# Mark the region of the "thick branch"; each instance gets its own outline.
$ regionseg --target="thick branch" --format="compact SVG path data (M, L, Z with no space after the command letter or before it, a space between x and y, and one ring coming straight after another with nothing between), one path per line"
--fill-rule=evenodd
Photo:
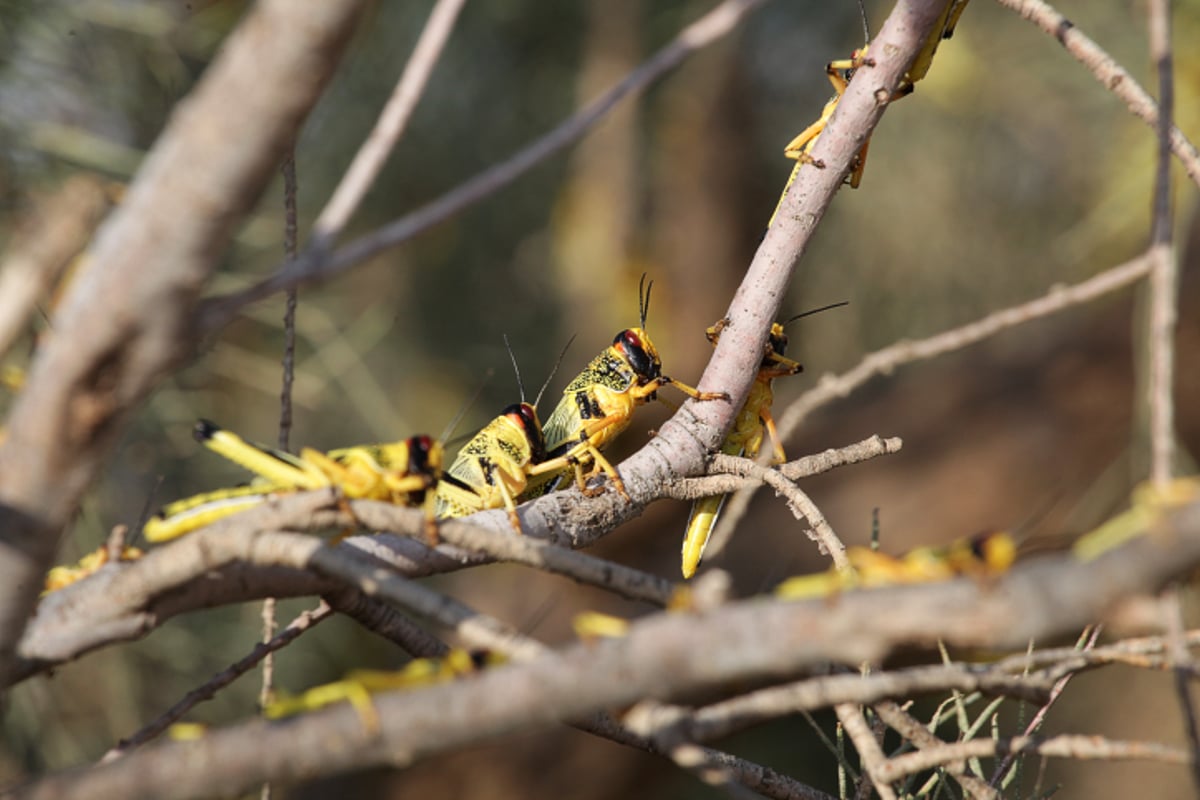
M250 210L338 62L343 47L364 5L360 0L341 0L299 5L289 0L264 0L253 8L190 96L180 103L125 197L92 246L89 266L74 280L54 322L54 333L31 366L27 385L15 403L0 457L0 679L8 677L18 641L56 547L57 539L130 414L159 379L192 347L193 333L189 322L201 288L221 257L240 219Z

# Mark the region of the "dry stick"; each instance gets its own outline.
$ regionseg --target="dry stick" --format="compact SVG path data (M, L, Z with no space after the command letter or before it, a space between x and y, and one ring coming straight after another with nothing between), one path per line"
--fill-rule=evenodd
M935 735L894 701L886 700L875 704L873 709L885 723L918 749L925 750L942 746L944 742ZM965 795L975 800L999 800L1001 794L985 782L969 772L962 761L952 762L944 765L946 770L963 788Z
M968 758L990 757L1005 754L1030 754L1086 760L1144 760L1183 765L1190 763L1190 755L1185 749L1160 743L1112 740L1104 737L1088 735L1060 735L1048 738L1024 736L997 739L978 739L957 743L945 743L936 747L893 757L881 769L881 774L888 780L899 780L907 775Z
M371 186L405 130L461 10L466 0L438 0L424 28L397 84L371 132L360 147L352 163L314 224L309 249L327 250L343 229ZM293 257L283 263L283 269L292 268Z
M897 437L882 438L875 435L855 444L839 448L830 448L818 454L802 457L773 468L790 481L825 473L839 467L863 462L879 456L894 454L902 449L902 441ZM688 501L729 493L746 487L760 485L762 481L743 476L736 471L722 474L711 474L703 477L678 479L660 488L659 497Z
M1064 691L1076 670L1071 670L1058 679L1051 690L1050 695L1041 706L1025 728L1024 735L1028 736L1033 734L1040 729L1051 708ZM990 787L999 787L1004 779L1008 771L1015 762L1016 754L1009 753L998 765L989 782ZM1102 626L1094 625L1081 651L1074 651L1080 655L1084 655L1093 650L1102 630Z
M882 777L882 771L888 761L865 718L861 708L853 704L837 704L834 708L837 717L847 735L858 751L863 773L860 779L859 797L861 797L862 785L869 779L882 800L897 800L895 792L888 781Z
M112 191L96 177L77 175L67 180L49 197L37 202L27 224L21 224L8 244L0 268L0 357L4 357L24 330L39 301L50 289L78 254L83 251L98 225L113 203Z
M1165 618L1170 658L1176 691L1179 697L1186 735L1191 753L1191 773L1194 785L1200 790L1200 727L1197 722L1190 681L1194 674L1194 663L1185 643L1183 632L1182 606L1179 588L1173 587L1164 594L1161 604Z
M731 455L718 454L713 457L710 468L714 471L734 471L757 479L775 489L778 494L784 497L796 518L806 520L811 527L809 532L810 536L818 545L823 554L829 555L838 570L851 570L852 566L846 554L846 548L817 507L806 494L777 471L757 465L753 460Z
M316 608L301 613L281 632L269 640L259 644L248 654L214 676L200 686L190 691L173 706L157 718L127 738L122 740L105 754L101 762L107 762L122 756L131 750L157 737L199 703L213 698L216 693L253 668L269 655L289 644L310 628L333 615L333 611L323 600Z
M282 360L278 446L284 452L290 452L290 435L293 419L292 395L295 369L295 359L297 292L293 287L286 294L284 320L284 346ZM294 260L297 252L298 227L297 222L297 184L295 164L295 147L289 149L281 166L284 185L284 251L286 260ZM259 702L260 709L265 709L270 700L273 689L274 663L274 652L267 652L262 662L262 675ZM267 597L263 602L261 613L263 642L271 641L277 627L275 597ZM270 783L264 783L260 795L261 800L270 800L271 788Z
M1142 255L1072 286L1054 286L1044 295L1032 301L995 312L966 325L917 341L901 341L868 355L855 367L840 376L824 375L816 386L793 402L777 420L781 439L786 440L806 417L820 406L847 395L877 375L884 375L907 363L932 358L979 342L1009 328L1085 303L1134 283L1151 272L1152 262L1148 255ZM738 491L728 504L708 546L711 552L721 552L747 508L756 487Z
M857 673L819 676L788 684L766 688L697 709L679 725L684 726L684 738L702 742L722 738L752 725L802 711L813 711L841 703L868 705L890 698L909 698L916 695L954 690L1012 697L1033 702L1045 702L1053 684L1043 676L1026 677L1007 675L993 667L979 668L975 665L957 664L949 666L920 667L861 675Z
M1156 588L1200 563L1200 503L1167 514L1159 531L1168 541L1144 535L1086 564L1068 556L1048 556L1021 564L987 587L966 579L936 584L846 593L835 603L750 600L690 614L656 614L634 623L624 638L576 645L523 662L486 670L473 679L411 692L385 693L374 698L383 727L375 734L365 730L355 710L341 706L270 725L257 719L189 743L167 743L83 772L46 777L24 789L24 797L122 797L136 794L173 797L235 793L268 777L279 780L382 763L402 764L518 729L583 717L597 709L625 705L646 698L667 698L684 691L795 672L829 660L847 662L880 661L901 644L942 639L951 647L1019 647L1031 638L1047 638L1118 610L1118 601ZM279 534L213 536L210 529L182 539L171 547L192 546L194 556L214 563L235 557L262 563L300 564L351 580L353 585L425 612L442 613L447 605L439 598L430 609L427 590L302 536ZM1146 754L1123 746L1102 751L1116 755ZM889 780L888 763L878 777ZM953 759L976 754L953 752Z
M684 29L667 45L613 87L580 111L503 162L489 168L430 203L375 231L359 238L331 253L313 248L294 264L280 264L270 277L244 290L212 299L206 305L201 327L207 332L220 328L232 320L242 307L288 287L326 280L364 262L381 251L398 245L457 214L498 191L559 151L579 140L626 96L643 90L680 64L690 54L707 46L732 31L745 15L763 4L766 0L725 0L708 13Z
M89 267L72 283L54 316L55 335L40 349L10 415L7 435L0 449L0 685L11 678L17 646L64 527L75 514L80 499L116 443L130 416L155 385L195 347L197 333L190 324L200 292L219 262L233 234L266 185L282 154L326 84L365 5L361 0L333 0L301 5L287 0L263 0L252 7L185 101L179 104L124 197L92 243ZM240 113L230 113L230 102L237 102Z
M1157 68L1161 96L1158 126L1158 156L1153 199L1150 256L1154 265L1150 277L1150 311L1148 323L1150 440L1151 444L1151 480L1162 487L1171 479L1174 426L1174 410L1172 402L1174 371L1174 338L1178 308L1178 273L1172 239L1170 160L1170 140L1174 100L1174 89L1170 41L1169 0L1152 0L1148 3L1150 54Z
M1056 39L1075 59L1088 68L1103 86L1124 101L1131 112L1153 128L1160 126L1158 105L1137 82L1133 76L1116 62L1113 58L1054 8L1041 0L996 0L1002 5L1016 12ZM1171 151L1181 162L1192 181L1200 186L1200 153L1178 128L1170 124L1168 128Z

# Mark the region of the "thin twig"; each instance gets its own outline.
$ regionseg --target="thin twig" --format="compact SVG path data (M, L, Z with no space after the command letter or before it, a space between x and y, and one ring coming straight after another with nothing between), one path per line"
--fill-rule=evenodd
M799 458L793 461L778 465L773 468L790 481L825 473L840 467L864 462L880 456L898 453L902 447L902 441L897 437L882 438L878 436L872 436L855 444L837 448L830 448L820 453ZM733 473L724 473L695 478L680 478L661 487L659 497L685 501L693 501L702 498L724 494L753 485L760 485L761 481ZM706 548L710 555L720 552L711 540Z
M861 708L853 704L839 704L834 707L836 715L847 735L858 751L863 771L862 781L870 780L882 800L896 800L896 795L888 780L883 777L883 769L888 761L865 718Z
M1174 409L1172 399L1174 376L1174 338L1178 308L1178 276L1172 237L1170 159L1171 153L1170 136L1173 124L1174 89L1170 40L1169 0L1152 0L1148 3L1150 54L1155 64L1160 88L1160 102L1158 124L1158 156L1153 195L1150 254L1154 266L1150 276L1150 309L1148 322L1150 443L1151 447L1151 480L1162 487L1171 479L1174 436Z
M888 726L899 733L902 738L920 750L926 750L941 747L945 743L895 702L890 700L883 700L873 705L873 709ZM966 796L976 800L999 800L1001 794L984 781L970 773L962 761L950 761L944 765L947 773L951 775L963 789Z
M1031 754L1085 760L1144 760L1183 765L1190 764L1190 755L1185 749L1161 743L1113 740L1098 736L1062 735L1048 738L1022 736L997 739L977 739L965 742L951 743L890 758L880 771L883 778L891 781L938 766L969 758L990 757L1002 754Z
M581 138L626 96L643 90L680 64L686 57L732 31L745 15L763 4L766 0L726 0L687 27L674 39L612 88L580 111L503 162L487 169L432 202L373 232L360 237L330 254L313 249L293 264L281 264L270 277L244 290L213 299L206 303L200 327L209 333L229 323L242 307L289 287L326 280L364 262L385 249L394 247L448 219L510 184L523 174Z
M371 132L358 150L353 161L313 226L309 249L327 250L343 229L371 186L402 135L437 63L465 0L439 0L432 11L398 82ZM282 267L290 269L290 257Z
M1007 329L1087 302L1130 285L1151 272L1153 264L1148 255L1142 255L1072 286L1057 285L1035 300L992 313L981 319L921 340L898 342L866 356L851 370L839 376L824 375L816 387L804 393L779 416L777 426L781 440L786 440L806 417L822 405L846 396L877 375L886 375L902 365L939 356L979 342ZM738 525L756 489L751 487L737 492L729 501L713 535L713 540L722 541ZM765 452L762 458L769 458L771 453Z
M1200 791L1200 727L1198 723L1191 686L1194 661L1186 645L1183 630L1182 607L1179 588L1172 588L1164 594L1161 602L1166 623L1167 637L1174 681L1184 723L1184 729L1191 754L1191 774L1195 787Z
M157 737L198 704L214 697L216 693L253 668L267 656L288 645L311 627L332 616L333 610L322 601L316 608L303 612L287 625L283 631L269 640L258 645L248 654L214 676L200 686L190 691L173 706L157 718L127 738L123 739L105 754L101 761L106 762L119 757Z
M1125 102L1130 111L1153 128L1159 125L1158 107L1151 96L1139 85L1134 77L1093 41L1053 7L1041 0L996 0L1002 5L1016 12L1054 38L1078 61L1090 70L1098 82ZM1191 180L1200 186L1200 153L1178 128L1170 126L1170 149L1181 162Z
M1074 673L1073 671L1062 676L1052 687L1050 695L1027 725L1022 735L1031 736L1040 729L1051 708L1064 691ZM993 787L999 787L1016 759L1015 754L1009 753L996 768L988 784ZM1085 634L1087 638L1079 652L1085 654L1094 649L1096 643L1102 630L1102 626L1094 625L1089 633Z

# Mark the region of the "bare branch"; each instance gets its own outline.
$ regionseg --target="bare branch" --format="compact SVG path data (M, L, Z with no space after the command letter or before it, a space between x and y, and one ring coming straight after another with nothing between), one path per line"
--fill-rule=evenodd
M1078 61L1088 68L1103 86L1124 101L1131 112L1153 128L1159 126L1158 107L1148 93L1137 83L1136 79L1092 40L1083 33L1070 21L1043 0L996 0L1002 5L1016 12L1054 38ZM1183 165L1190 179L1200 187L1200 153L1177 127L1169 127L1171 150Z
M374 128L363 143L335 191L313 226L310 248L327 250L343 229L367 192L404 132L464 4L466 0L438 0L391 96L385 105Z
M0 567L0 683L8 683L17 645L62 530L132 411L157 381L195 345L192 312L203 284L217 264L239 220L251 208L333 70L364 5L360 0L341 0L298 6L288 0L266 0L255 5L187 100L179 105L123 200L93 244L88 267L76 278L53 321L55 333L35 360L10 416L7 437L0 447L0 530L4 539ZM237 98L239 113L228 113L230 98Z
M869 780L882 800L896 800L896 795L889 783L883 776L882 771L888 760L874 734L867 722L860 707L853 704L839 704L834 707L837 717L847 735L858 751L863 771L862 781Z
M284 779L375 763L401 764L519 728L578 718L598 709L624 705L645 698L667 699L682 692L743 680L790 674L829 660L847 663L882 660L894 647L944 640L949 647L1020 648L1025 641L1052 637L1119 610L1120 601L1157 588L1200 563L1200 503L1169 514L1156 531L1084 564L1068 556L1047 557L1019 566L989 586L964 579L943 583L844 593L835 603L750 600L690 614L656 614L634 623L625 638L582 644L548 655L539 644L530 661L489 670L468 680L418 691L381 694L374 699L383 724L378 736L364 729L355 711L343 706L273 724L254 721L189 742L135 752L119 762L82 772L47 778L27 788L23 797L119 797L139 793L165 797L235 792L266 777ZM384 570L349 570L334 550L316 549L307 554L312 567L375 589L379 596L451 618L461 612L448 605L427 609L419 591ZM309 547L296 548L296 535L259 535L241 546L245 557L293 560ZM1165 753L1170 759L1186 760L1179 751L1110 747L1090 751L1098 755L1126 756ZM1064 746L1074 757L1089 753L1068 739L1044 751ZM915 764L916 755L884 766ZM203 531L206 550L219 542ZM1035 746L1019 741L1001 752ZM953 751L953 761L976 751ZM520 640L499 643L523 650ZM486 632L487 626L476 625L471 635ZM470 619L457 625L467 631ZM331 751L330 740L343 745Z
M1112 761L1117 760L1145 760L1184 765L1190 762L1189 754L1182 748L1159 743L1112 740L1097 736L1062 735L1048 738L1034 737L1015 737L1008 739L976 739L969 741L943 745L891 758L883 767L881 773L888 780L897 780L905 776L948 763L974 757L987 757L1005 754L1038 754L1055 757Z
M315 608L299 615L280 633L269 640L259 644L247 655L215 675L203 684L189 692L177 703L157 718L126 739L122 740L103 757L104 762L120 757L129 751L157 737L199 703L211 699L219 691L253 668L269 655L288 645L310 628L331 616L334 611L323 602Z

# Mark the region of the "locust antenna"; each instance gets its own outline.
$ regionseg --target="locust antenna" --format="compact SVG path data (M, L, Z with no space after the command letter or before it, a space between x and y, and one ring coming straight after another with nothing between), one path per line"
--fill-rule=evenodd
M864 40L865 44L869 44L870 40L869 24L864 0L858 0L859 9L863 26Z
M521 376L516 358L506 333L502 334L505 345L515 372L520 394L521 403L526 403L526 398L524 386Z
M443 444L447 443L460 422L467 412L474 404L489 380L493 377L494 369L488 368L485 373L484 377L480 382L472 395L462 406L451 420L438 438Z
M652 279L647 285L646 281L647 273L643 272L639 282L639 300L640 328L645 329L648 312L650 296L654 281Z
M557 371L566 353L576 337L576 335L572 335L560 353L546 380L540 388L533 404L533 408L537 408L544 393Z
M849 305L849 301L842 301L818 308L805 311L798 314L786 320L783 324L785 326L799 319L836 308Z

